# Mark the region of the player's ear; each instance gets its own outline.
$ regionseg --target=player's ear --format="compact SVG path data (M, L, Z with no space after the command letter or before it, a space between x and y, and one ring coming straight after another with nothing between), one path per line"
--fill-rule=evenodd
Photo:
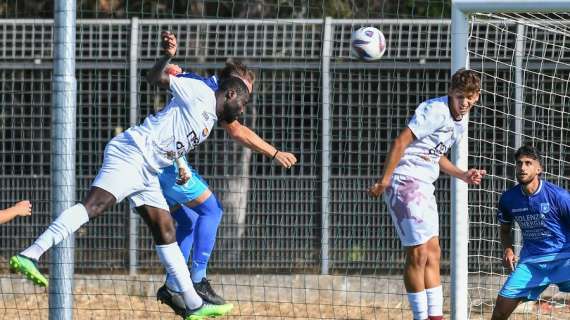
M228 89L225 94L226 100L231 100L235 98L237 94L235 90L231 89Z

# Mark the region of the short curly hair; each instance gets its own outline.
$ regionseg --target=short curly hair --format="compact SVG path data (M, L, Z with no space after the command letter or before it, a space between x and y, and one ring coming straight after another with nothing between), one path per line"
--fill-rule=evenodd
M472 70L460 69L454 73L452 77L451 82L450 91L458 91L464 93L479 93L480 91L481 81L478 73Z

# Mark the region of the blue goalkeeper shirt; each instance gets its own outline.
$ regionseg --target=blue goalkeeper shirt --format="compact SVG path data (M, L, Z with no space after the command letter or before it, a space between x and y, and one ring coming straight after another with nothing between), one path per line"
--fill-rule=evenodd
M500 223L510 224L514 221L519 225L522 235L523 243L520 255L521 262L546 262L570 257L570 194L564 189L544 180L540 180L540 184L536 192L531 195L525 195L520 184L502 193L498 207L497 218Z

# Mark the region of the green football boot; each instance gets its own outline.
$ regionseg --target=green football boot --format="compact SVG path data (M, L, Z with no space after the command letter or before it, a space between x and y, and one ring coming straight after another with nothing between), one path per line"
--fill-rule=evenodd
M200 320L212 317L213 318L226 315L228 313L233 309L233 304L228 304L216 305L212 304L204 303L201 307L193 311L189 311L186 315L185 320Z
M35 284L42 287L48 287L48 281L44 275L40 272L37 266L37 262L27 257L21 255L11 256L9 263L11 269L23 275L30 280Z

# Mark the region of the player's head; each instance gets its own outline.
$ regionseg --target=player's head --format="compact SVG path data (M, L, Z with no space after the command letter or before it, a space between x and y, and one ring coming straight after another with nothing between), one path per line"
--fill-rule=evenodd
M468 114L474 104L478 101L480 93L480 77L476 72L472 70L461 69L453 74L448 92L450 100L449 102L452 115L457 122L462 119L464 115Z
M531 145L523 145L517 150L515 154L516 172L517 179L520 184L528 184L539 178L543 170L541 155L537 149Z
M239 118L243 113L250 97L249 90L241 79L234 77L225 78L220 80L219 87L216 93L216 112L219 120L229 123Z
M243 81L247 88L249 93L251 94L253 90L253 85L255 81L255 74L250 70L249 70L247 66L240 62L232 60L227 60L224 69L223 68L218 77L223 80L232 77L238 78Z

